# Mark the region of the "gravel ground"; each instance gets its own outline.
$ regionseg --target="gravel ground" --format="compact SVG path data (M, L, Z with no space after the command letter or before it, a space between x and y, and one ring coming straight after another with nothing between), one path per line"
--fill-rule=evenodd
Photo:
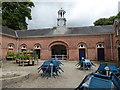
M11 84L4 87L2 88L76 88L87 74L91 72L94 72L98 67L98 63L97 65L94 61L93 63L97 66L95 67L93 67L92 70L80 70L74 65L78 62L76 61L61 61L64 65L60 67L65 71L60 73L62 74L58 75L60 76L55 78L54 77L46 79L48 78L44 77L44 78L39 75L43 72L41 71L40 73L36 72L38 71L37 68L45 61L41 61L41 59L38 64L39 65L31 66L18 66L18 64L16 64L12 61L7 61L7 62L3 64L2 70L5 71L26 71L30 72L30 74L29 79L21 81L21 82L14 83L12 84L11 82Z

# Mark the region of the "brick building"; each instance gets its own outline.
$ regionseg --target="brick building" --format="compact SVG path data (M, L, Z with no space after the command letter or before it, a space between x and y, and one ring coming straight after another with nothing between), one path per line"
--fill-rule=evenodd
M4 60L7 53L8 52L20 52L26 50L35 50L38 55L39 59L44 60L46 60L52 57L57 57L62 59L71 60L78 60L82 57L89 58L87 59L94 60L106 60L104 61L112 60L116 60L120 61L120 19L116 19L114 25L101 26L97 26L79 27L66 27L66 18L65 20L64 15L66 12L62 9L61 8L58 12L57 24L57 28L55 29L50 28L46 29L25 30L17 30L15 31L9 28L1 26L2 30L2 31L0 34L0 47L2 51L0 53L1 56Z

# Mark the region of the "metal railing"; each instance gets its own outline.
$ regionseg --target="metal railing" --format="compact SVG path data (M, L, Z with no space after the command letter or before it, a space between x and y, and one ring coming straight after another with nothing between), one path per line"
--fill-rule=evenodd
M67 59L67 55L52 55L52 58L58 58L60 60L66 60Z

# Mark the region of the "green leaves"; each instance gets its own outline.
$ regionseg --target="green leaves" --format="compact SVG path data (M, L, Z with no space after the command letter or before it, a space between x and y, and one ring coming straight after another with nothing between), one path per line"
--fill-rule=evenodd
M119 12L116 17L116 18L120 18L120 12Z
M2 5L2 18L3 20L2 25L5 26L9 26L7 27L11 28L15 30L26 30L27 29L27 25L29 24L26 23L26 19L27 17L30 21L32 19L31 14L31 8L35 6L34 5L32 2L3 2Z
M94 24L95 26L102 25L113 25L114 21L116 18L120 18L120 11L116 16L112 16L108 18L101 18L95 21Z

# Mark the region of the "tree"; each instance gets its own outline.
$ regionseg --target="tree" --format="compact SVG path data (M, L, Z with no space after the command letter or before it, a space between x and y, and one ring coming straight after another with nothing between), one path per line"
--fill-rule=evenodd
M116 18L120 18L120 12L119 12L116 17Z
M95 26L102 25L113 25L114 21L117 16L112 16L108 18L101 18L95 21L94 24Z
M33 2L3 2L2 5L2 17L3 21L2 19L2 25L5 26L6 26L15 30L24 30L22 29L26 30L27 28L28 23L27 25L26 20L27 17L30 21L32 19L31 14L31 8L35 6L34 5Z
M0 0L0 26L2 23L2 12L1 7L2 9L2 4Z

